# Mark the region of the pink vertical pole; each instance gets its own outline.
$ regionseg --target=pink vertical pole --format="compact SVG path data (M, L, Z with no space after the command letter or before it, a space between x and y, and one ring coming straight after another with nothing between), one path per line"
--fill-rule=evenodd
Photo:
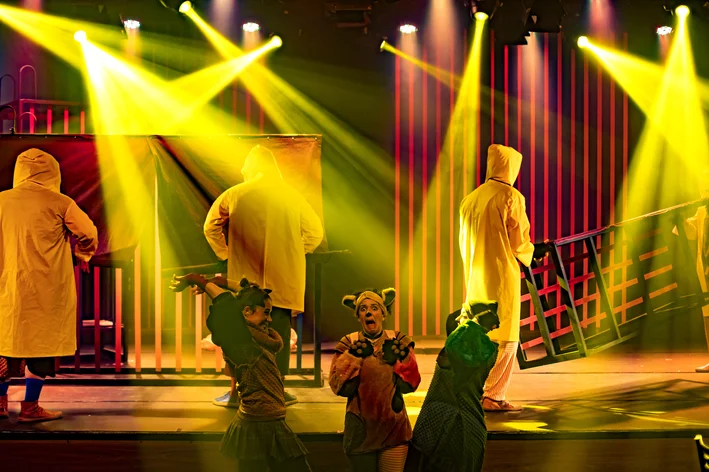
M30 120L29 133L34 135L35 131L35 119L32 117L36 116L34 107L30 107L30 111L29 122Z
M175 344L176 372L181 372L182 364L182 321L184 292L176 293L175 316Z
M93 302L94 308L94 354L95 368L97 373L100 372L101 362L100 337L100 267L94 267L94 279L93 290L94 298Z
M52 110L50 106L47 110L47 134L51 134L52 132L52 118L53 120L52 114Z
M122 288L122 268L117 268L115 272L116 282L116 303L114 323L115 341L115 372L120 374L122 365Z
M81 282L81 269L77 266L74 270L74 274L77 291L77 299L76 316L77 314L76 325L77 347L75 352L74 361L75 372L80 373L80 348L81 330L83 325L82 314L82 296L83 294Z
M64 115L64 134L69 134L69 111L66 107L64 110L63 117Z

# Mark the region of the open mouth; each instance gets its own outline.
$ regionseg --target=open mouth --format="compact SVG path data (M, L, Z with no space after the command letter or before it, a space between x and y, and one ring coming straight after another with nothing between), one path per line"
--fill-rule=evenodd
M372 327L376 326L376 322L372 319L366 319L365 321L365 325L368 327Z

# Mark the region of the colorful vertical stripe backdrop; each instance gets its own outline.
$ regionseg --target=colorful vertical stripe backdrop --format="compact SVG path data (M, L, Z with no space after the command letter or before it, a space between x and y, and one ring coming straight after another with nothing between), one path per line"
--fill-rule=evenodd
M456 89L464 71L469 47L434 51L423 48L420 57L425 63L448 69L449 74L432 74L396 56L394 93L395 119L395 287L401 295L394 314L396 328L415 336L445 335L443 318L461 306L465 289L458 243L459 205L463 198L485 180L487 146L494 143L512 146L523 154L523 164L515 186L526 198L532 242L555 239L599 228L625 218L627 195L626 179L631 140L628 97L599 65L577 49L574 41L561 34L531 34L527 46L504 46L496 44L493 30L482 48L479 110L463 109L463 119L450 126L462 126L464 130L449 130L453 109L460 91ZM523 331L534 330L534 318L525 319L532 312L528 294L523 297ZM627 49L627 33L615 39L616 47ZM569 276L589 272L586 260ZM583 308L583 321L591 319L587 307ZM585 283L582 297L590 296ZM447 139L447 134L458 135L460 139ZM468 44L468 34L461 43Z

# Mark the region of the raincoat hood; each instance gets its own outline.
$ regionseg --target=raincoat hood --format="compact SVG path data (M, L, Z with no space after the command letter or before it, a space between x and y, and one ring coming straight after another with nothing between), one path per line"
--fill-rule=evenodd
M257 144L249 153L246 158L241 171L246 181L252 180L260 175L264 177L274 177L283 178L273 153L268 149Z
M55 192L60 193L61 176L59 164L53 156L39 149L32 148L19 155L17 159L14 171L13 187L16 187L26 182L32 182Z
M487 164L486 181L492 179L500 180L513 186L520 172L522 160L522 155L513 148L497 144L489 145L488 151Z

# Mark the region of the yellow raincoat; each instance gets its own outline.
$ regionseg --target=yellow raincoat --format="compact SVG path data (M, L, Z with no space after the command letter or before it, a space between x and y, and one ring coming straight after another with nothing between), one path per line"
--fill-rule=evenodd
M228 277L231 286L243 277L263 287L273 290L271 294L273 306L302 312L304 308L305 288L305 254L313 252L323 239L323 228L320 219L304 198L283 179L271 152L258 146L248 156L244 165L245 182L230 188L220 195L211 207L204 225L204 234L219 260L228 260ZM223 233L223 227L228 223L228 246Z
M518 260L528 267L531 263L535 249L529 238L530 224L526 215L524 196L512 186L518 176L523 156L512 148L494 144L489 147L488 152L486 181L463 200L460 209L460 226L459 243L464 265L464 271L467 290L466 301L497 301L500 327L488 334L495 341L519 342L521 282Z
M0 356L22 358L47 357L73 355L76 349L76 291L70 241L71 233L76 237L75 256L87 262L94 253L98 244L96 227L72 199L60 193L61 178L59 164L52 156L38 149L30 149L19 156L15 165L13 189L0 192Z

